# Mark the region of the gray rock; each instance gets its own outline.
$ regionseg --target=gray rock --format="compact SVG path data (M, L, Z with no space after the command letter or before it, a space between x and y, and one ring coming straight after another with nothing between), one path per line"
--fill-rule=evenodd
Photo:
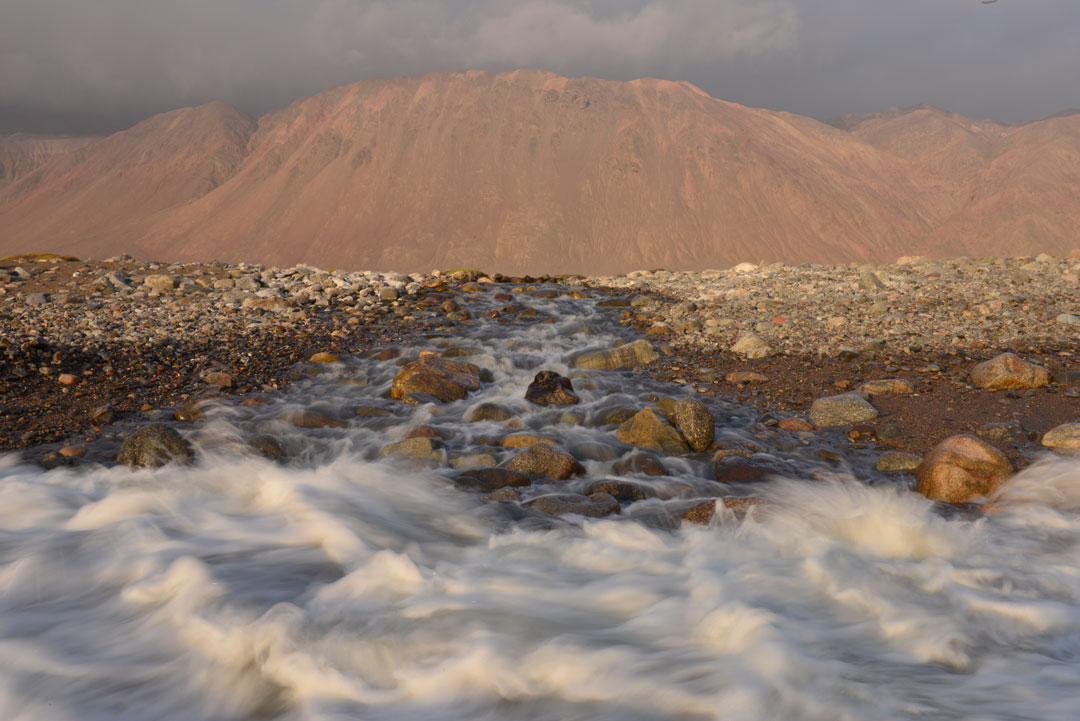
M885 285L876 274L871 271L867 270L860 275L859 281L859 285L863 290L873 292L884 290L886 286Z
M163 466L171 462L186 464L193 460L194 455L191 445L176 430L161 424L155 424L140 429L124 440L117 457L117 461L134 468Z
M1074 451L1080 449L1080 423L1067 423L1055 427L1046 432L1041 441L1043 446L1057 450L1063 450Z
M38 306L45 305L49 300L48 296L44 293L31 293L26 296L25 303L30 306Z
M1062 313L1057 316L1056 322L1069 325L1080 325L1080 315L1071 313Z
M812 404L809 413L811 422L818 428L845 426L872 420L878 417L879 413L875 407L871 404L859 392L854 392L816 399Z

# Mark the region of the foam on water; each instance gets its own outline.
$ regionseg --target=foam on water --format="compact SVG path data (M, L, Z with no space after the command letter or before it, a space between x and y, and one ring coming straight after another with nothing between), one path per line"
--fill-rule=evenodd
M421 421L452 424L475 402L497 400L517 405L537 364L566 371L558 323L522 338L483 338L496 379L480 395L446 408L408 409L409 416L377 430L356 424L345 430L300 430L276 421L269 409L219 408L199 432L207 440L194 467L135 471L101 466L45 472L8 455L0 464L0 718L11 721L103 721L229 719L424 721L459 719L807 719L1077 719L1075 692L1080 679L1079 465L1060 459L1042 461L1016 477L1000 494L998 513L945 515L906 487L839 476L810 481L817 468L754 489L766 501L741 522L729 514L713 527L666 527L651 517L537 522L453 489L443 471L408 468L375 459L374 449ZM314 398L334 409L350 398L376 403L395 366L368 364L368 387L339 386L330 373L281 398L277 412ZM235 452L248 433L270 429L302 452L286 465ZM611 382L598 373L593 387L579 383L587 414L617 390L636 399L655 388L624 373ZM531 430L601 442L611 431L558 425L551 410L525 417ZM659 483L709 486L691 460Z

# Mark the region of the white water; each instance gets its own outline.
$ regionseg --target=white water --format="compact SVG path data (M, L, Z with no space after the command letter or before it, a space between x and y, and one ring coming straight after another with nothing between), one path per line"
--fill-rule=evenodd
M0 719L7 721L250 719L492 720L499 719L824 719L1080 719L1080 574L1078 570L1080 466L1060 459L1035 466L1010 483L1002 513L945 517L928 501L896 484L805 480L775 481L752 489L776 504L742 522L727 517L713 527L668 528L657 522L670 502L640 501L612 520L543 520L453 489L444 471L416 471L373 460L373 450L431 413L378 400L395 366L355 361L347 373L364 372L374 381L365 389L316 378L270 409L221 408L199 434L203 450L195 467L136 471L100 466L44 472L9 456L0 460ZM497 378L479 394L434 418L467 433L454 419L477 400L521 398L535 363L561 371L580 306L559 302L560 324L479 331ZM397 409L396 426L302 432L268 418L304 398L340 406L346 397ZM281 433L300 458L284 466L237 453L223 441L270 428ZM587 411L617 388L638 396L652 389L629 374L597 374L597 389L581 391ZM699 462L670 463L677 477L656 480L661 489L685 484L687 499L715 489ZM553 425L553 411L527 416L530 425L565 441L610 439L611 430ZM610 464L590 461L589 472L606 475ZM483 333L520 334L500 342Z

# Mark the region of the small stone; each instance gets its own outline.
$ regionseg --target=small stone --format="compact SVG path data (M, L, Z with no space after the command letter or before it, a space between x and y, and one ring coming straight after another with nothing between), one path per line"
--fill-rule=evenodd
M508 436L502 440L501 447L514 449L527 448L538 443L543 443L551 445L555 445L557 441L544 437L527 433L521 433Z
M250 447L263 457L269 460L278 461L284 458L285 454L284 450L280 442L274 437L267 435L259 435L252 438L249 443Z
M778 420L777 426L782 430L799 432L812 431L815 429L814 425L802 418L783 418Z
M173 414L174 418L179 421L191 421L203 418L205 414L198 401L194 400L189 400L179 406Z
M378 289L378 296L381 301L390 301L397 300L399 296L398 292L393 286L384 286Z
M731 352L740 354L751 360L764 358L769 356L772 352L771 348L761 337L754 333L750 332L743 332L730 348Z
M115 420L115 411L111 405L105 405L94 408L90 413L90 417L93 422L98 425L105 425L111 423Z
M860 288L866 291L873 292L884 290L886 286L873 272L867 270L860 275L859 284Z
M63 373L65 374L60 374L57 378L58 382L64 385L72 385L77 382L77 377L72 374Z
M310 429L333 428L346 428L347 424L319 413L312 411L298 411L288 415L287 420L296 427Z
M584 353L573 360L571 365L575 368L602 370L616 370L636 367L648 364L660 358L649 341L642 339L638 339L633 342L607 350Z
M624 475L642 474L652 476L663 476L668 475L668 471L660 460L652 454L639 451L632 453L618 461L613 466L612 471L617 474Z
M636 484L617 480L601 480L589 484L584 493L589 496L599 493L603 493L611 496L621 503L631 503L635 501L643 500L649 496L645 489Z
M27 295L25 299L25 304L32 306L40 306L48 303L49 299L47 294L38 292L40 293L32 293Z
M616 433L616 437L625 444L657 450L669 455L688 453L690 448L685 439L676 428L658 415L650 407L639 412L620 426Z
M733 512L736 519L743 519L751 509L763 505L763 501L755 497L723 497L725 498L712 499L698 503L688 509L681 515L681 519L699 525L708 525L716 515L718 507Z
M511 487L504 487L483 496L482 500L486 502L515 502L520 501L520 493Z
M1080 423L1067 423L1055 427L1046 432L1043 437L1041 442L1043 446L1057 450L1068 451L1073 451L1080 450Z
M882 379L867 381L859 386L859 390L869 395L909 394L914 393L914 388L909 381L902 379Z
M133 434L125 439L118 453L117 461L134 468L163 466L171 462L190 463L194 457L194 453L189 442L173 429L160 423L141 428Z
M1013 475L1014 469L1012 464L1003 453L973 435L963 434L945 439L935 447L915 471L918 492L931 499L948 503L964 503L978 496L987 496Z
M178 287L179 283L179 279L174 275L158 274L149 275L143 280L143 285L151 289L161 292L171 291Z
M420 460L441 462L445 457L445 453L440 442L432 438L426 437L416 437L388 444L382 447L379 453L380 457L393 456Z
M571 380L555 372L546 370L538 373L526 390L525 399L530 402L541 406L554 405L573 405L579 403L580 399L573 391Z
M464 454L453 458L450 462L451 467L459 469L463 468L486 467L493 467L497 465L497 460L491 453L474 453L472 454Z
M482 403L471 408L465 413L463 418L465 422L478 422L489 421L500 422L507 421L514 417L513 411L509 407L494 403Z
M337 355L327 352L318 352L309 357L309 362L318 364L337 363L342 360Z
M62 448L58 451L61 456L71 458L85 456L86 450L84 447L76 446L67 446Z
M1037 388L1049 384L1050 376L1045 368L1025 361L1012 353L1004 353L992 359L979 364L971 370L971 382L978 387L998 389Z
M1056 318L1056 322L1061 324L1074 325L1080 325L1080 314L1068 313L1061 313Z
M897 472L906 472L916 470L923 461L922 457L914 454L899 452L885 452L879 458L876 465L876 469L880 471Z
M811 422L818 428L824 428L850 425L875 419L879 415L877 409L857 392L816 399L812 404L809 413Z
M217 371L205 373L204 380L207 385L216 386L224 388L231 387L233 384L233 378L231 374L224 372Z
M757 385L768 382L768 378L762 374L750 371L734 371L727 373L724 377L725 381L734 384Z
M714 463L714 475L716 480L722 483L753 483L767 480L774 475L784 475L785 469L772 462L757 458L745 458L739 455L729 454L721 457Z

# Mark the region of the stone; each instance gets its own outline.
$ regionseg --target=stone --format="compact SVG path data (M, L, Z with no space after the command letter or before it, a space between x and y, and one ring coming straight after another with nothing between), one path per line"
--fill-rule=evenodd
M981 388L1004 389L1037 388L1048 384L1050 380L1050 373L1041 366L1027 362L1012 353L1004 353L992 359L979 364L971 370L971 379L973 384Z
M190 463L194 457L192 446L175 430L162 424L155 424L141 428L124 440L117 457L118 461L132 468L159 467L172 462L184 464Z
M634 416L638 412L636 409L628 407L618 407L599 411L595 423L600 426L607 425L620 425Z
M381 301L393 301L398 299L399 295L397 289L391 286L384 286L378 289L378 296Z
M715 517L718 506L733 513L736 519L743 519L750 510L763 505L762 499L754 497L725 497L704 501L696 504L682 513L680 519L700 525L709 525Z
M420 460L442 462L446 457L441 443L437 440L429 437L415 437L384 445L379 452L380 457L392 456Z
M199 401L193 400L188 400L181 405L174 411L173 416L177 421L191 421L203 418L206 414L201 407Z
M143 285L151 289L161 292L167 292L176 289L179 285L179 280L175 275L161 274L153 274L145 277L143 281Z
M651 363L660 358L650 342L641 338L630 343L607 350L590 352L577 356L571 364L573 368L603 370L617 370L637 367Z
M804 419L795 417L782 418L777 421L777 427L783 430L798 432L804 432L816 430L814 425Z
M433 354L427 354L403 366L393 380L391 390L391 398L402 399L413 394L427 394L443 402L465 399L468 392L479 390L480 386L479 368L470 363L445 359Z
M884 453L879 457L875 468L880 471L895 472L906 472L916 470L922 462L923 458L915 454L891 451Z
M862 273L859 278L859 286L862 290L870 292L876 292L885 289L885 285L877 275L871 271L867 270Z
M338 420L317 412L311 411L297 411L287 416L287 420L293 425L300 428L312 429L333 428L346 428L347 424Z
M612 479L607 479L594 482L588 485L585 490L585 495L591 496L600 492L611 496L621 503L629 503L646 499L649 495L644 488L636 484Z
M623 475L642 474L652 476L664 476L669 474L667 469L657 457L649 453L639 451L630 454L616 462L612 467L612 471L617 474Z
M543 443L551 445L555 445L557 441L544 437L527 433L519 433L508 436L502 440L500 445L505 448L517 449L526 448L538 443Z
M962 434L948 438L937 445L926 457L916 470L917 491L932 500L950 503L963 503L979 496L986 496L992 493L1014 473L1013 465L1003 453L973 435Z
M580 399L573 391L572 383L570 379L552 371L545 370L538 372L526 390L525 399L530 402L541 406L556 405L571 405L578 404Z
M90 418L92 422L98 425L105 425L111 423L115 420L115 411L111 405L106 404L95 408L90 412Z
M746 458L740 455L730 454L721 457L714 463L714 476L717 481L723 483L754 483L768 480L773 475L785 475L787 469L773 462L757 457Z
M454 483L458 489L485 492L491 492L506 487L525 487L531 485L531 480L526 474L505 468L479 468L466 471L455 476Z
M58 452L61 456L71 458L82 457L86 452L86 448L79 446L66 446L61 448Z
M724 380L733 384L758 385L768 382L768 377L762 374L750 371L733 371L728 373L724 376Z
M268 460L279 461L285 457L285 452L280 442L274 437L267 435L258 435L249 440L249 446L260 455Z
M48 296L44 293L32 293L27 295L25 299L25 304L32 306L38 306L45 305L49 300Z
M463 418L465 422L479 422L488 421L501 422L511 420L514 416L513 412L509 407L494 403L482 403L471 408L465 413Z
M712 444L715 438L714 420L708 409L699 401L688 399L683 399L675 403L672 415L675 425L682 434L691 450L701 452L707 450Z
M858 387L860 391L869 395L910 394L914 392L914 387L909 381L902 379L895 378L893 379L885 379L873 380L865 382Z
M207 385L216 386L224 388L231 387L233 384L233 378L231 374L219 371L212 371L205 374L204 381Z
M1056 450L1069 451L1073 451L1080 450L1080 423L1067 423L1055 427L1046 432L1043 437L1041 442L1043 446Z
M817 428L825 428L851 425L876 419L879 414L876 408L857 392L815 399L812 404L809 412L810 420Z
M542 476L555 480L567 480L577 468L576 460L568 454L546 443L536 443L515 456L506 464L505 468L532 476Z
M755 333L751 332L744 332L738 338L735 343L731 346L730 351L742 355L751 360L765 358L772 354L772 348L759 336Z
M473 453L471 454L464 454L451 459L450 463L451 467L459 469L463 468L484 467L493 467L497 465L497 461L494 455L487 453Z
M328 352L318 352L309 357L309 362L319 364L337 363L342 360L336 355Z
M650 407L639 412L620 426L616 432L616 437L625 444L657 450L670 455L689 453L690 448L686 440L675 427L661 417Z
M511 487L505 487L481 497L484 502L516 502L520 501L520 493Z
M1061 313L1056 318L1056 322L1061 324L1074 325L1080 325L1080 314L1068 313Z
M72 374L64 373L57 376L57 380L60 384L65 385L72 385L76 383L77 377Z
M618 501L606 493L598 493L590 496L584 496L573 494L557 494L541 496L527 501L525 505L535 508L553 515L578 515L595 518L603 517L619 512L620 508Z

